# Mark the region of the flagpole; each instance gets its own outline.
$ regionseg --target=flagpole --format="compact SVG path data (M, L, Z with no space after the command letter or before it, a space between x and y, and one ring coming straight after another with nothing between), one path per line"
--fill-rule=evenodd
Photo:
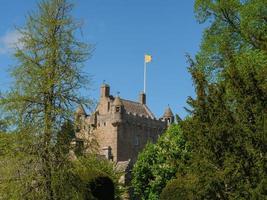
M146 62L144 58L144 95L146 92Z

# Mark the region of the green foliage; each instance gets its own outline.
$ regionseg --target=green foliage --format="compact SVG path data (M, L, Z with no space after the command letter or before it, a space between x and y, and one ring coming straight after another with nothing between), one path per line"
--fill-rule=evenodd
M75 167L73 173L77 175L81 181L82 185L78 188L82 191L83 191L84 197L90 199L89 197L93 198L93 197L90 190L90 183L94 182L97 178L101 177L105 177L109 178L113 182L115 190L115 199L117 200L121 199L122 194L126 191L122 184L119 183L119 179L123 174L122 173L117 171L114 163L107 160L99 157L99 156L90 155L90 156L81 157L77 160L73 162Z
M160 200L182 200L191 199L189 200L197 199L195 195L195 193L192 189L192 184L193 186L196 182L195 177L184 177L175 179L169 181L166 186L162 191L160 195Z
M37 138L33 137L28 134L8 133L0 133L0 199L22 199L26 198L31 199L35 199L41 197L36 193L29 192L37 187L33 181L40 179L40 175L37 172L38 165L36 161L38 159L38 155L36 154L37 146Z
M189 57L189 70L195 84L197 99L189 98L188 102L192 109L190 111L191 116L185 120L179 122L185 139L191 148L190 160L184 163L183 168L176 167L176 179L169 182L160 195L162 199L266 199L267 161L266 113L267 107L267 34L266 27L267 5L266 0L258 0L240 1L236 0L218 1L197 0L195 4L196 15L199 21L208 23L209 27L205 30L200 51L196 56L194 60ZM154 194L163 188L158 187L153 191L157 179L154 170L161 158L165 159L166 151L162 157L158 156L157 146L151 145L140 157L135 167L139 167L137 174L140 181L134 182L137 193L144 199L158 199L158 196L149 197L150 193Z
M37 150L38 148L38 139L33 136L12 133L8 134L1 133L0 137L0 195L1 199L44 199L44 193L38 185L43 179L40 172L39 166L42 162L36 162L38 158ZM54 194L54 199L78 200L89 199L94 199L90 189L90 184L100 177L106 177L113 181L115 192L115 199L120 199L125 190L125 188L119 183L119 179L123 173L116 171L114 163L113 163L105 159L100 158L94 155L89 155L85 156L82 156L77 159L67 163L63 161L59 167L61 169L54 168L52 175L52 179ZM34 142L36 145L36 150L33 149ZM29 149L31 150L31 154L29 154Z
M70 16L73 6L66 0L45 0L38 4L38 12L28 15L26 25L18 30L22 36L20 40L21 45L16 48L15 57L19 63L11 70L15 83L12 89L1 98L1 105L9 118L14 133L0 133L0 199L24 199L55 200L59 199L70 200L95 199L89 185L99 177L106 177L113 181L115 192L115 199L119 199L124 189L119 183L119 179L122 174L116 171L114 165L108 161L91 155L85 157L80 155L77 160L73 160L70 154L73 150L71 144L75 134L73 124L73 112L76 105L86 103L83 97L79 95L79 89L87 85L87 77L82 71L82 63L89 57L90 46L77 40L76 31L81 25ZM3 119L0 123L1 131L7 131L7 124Z
M8 123L7 119L2 119L4 118L0 119L0 131L2 132L6 132L8 127Z
M37 11L29 14L25 26L18 29L21 34L14 56L18 64L11 69L11 74L14 80L14 84L10 91L3 95L0 102L6 115L10 120L10 125L16 134L4 135L8 138L12 138L13 142L8 145L5 143L10 139L0 140L0 146L3 146L3 158L0 163L6 166L6 170L1 172L6 176L1 182L3 194L10 195L10 199L79 199L79 195L76 191L77 180L71 170L73 165L69 159L70 141L74 135L73 128L68 125L72 120L74 108L77 104L86 103L83 97L79 94L79 90L88 83L86 74L82 71L83 63L90 54L91 47L77 39L77 31L80 27L80 23L74 20L71 15L73 5L66 0L44 0L39 3ZM15 184L17 189L13 193L8 191L12 188L10 184Z
M200 51L194 60L189 58L190 70L195 85L197 95L196 99L189 98L188 102L191 107L191 117L180 123L182 129L186 139L192 148L192 155L186 171L181 173L177 170L177 179L166 187L161 196L166 197L168 191L177 192L181 194L191 195L192 191L195 199L265 199L267 195L266 189L267 171L266 161L267 140L264 126L267 107L267 70L267 56L266 52L267 36L266 27L267 5L265 0L258 0L240 1L236 0L222 1L215 1L197 0L195 4L196 13L200 22L209 22L210 26L205 31ZM193 183L187 184L189 177L195 177Z
M134 166L132 176L133 176L132 185L136 196L142 199L158 199L162 189L164 188L168 180L175 178L175 174L178 170L182 172L184 169L184 165L189 158L189 148L186 142L179 126L177 125L173 125L161 136L156 144L148 143L143 152L139 154L136 164Z

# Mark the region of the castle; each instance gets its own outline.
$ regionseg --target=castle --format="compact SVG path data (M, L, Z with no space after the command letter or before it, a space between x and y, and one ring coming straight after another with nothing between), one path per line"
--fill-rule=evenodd
M115 97L110 94L110 86L104 83L101 87L99 102L95 110L91 115L87 115L82 106L78 107L75 114L75 117L78 122L79 126L76 132L76 137L78 142L84 143L94 138L98 145L98 153L110 160L112 160L117 163L122 163L131 161L133 163L136 161L138 153L143 149L148 141L155 142L160 135L164 132L168 125L174 122L174 117L170 107L167 108L162 118L157 119L147 106L146 103L146 95L142 92L139 97L139 102L132 101L123 99L118 96Z

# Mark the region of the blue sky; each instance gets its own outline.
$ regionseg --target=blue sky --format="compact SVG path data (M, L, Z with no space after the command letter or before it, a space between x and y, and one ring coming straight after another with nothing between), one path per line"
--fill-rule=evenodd
M157 117L161 116L169 103L173 111L183 117L187 114L183 107L187 106L186 103L187 96L194 96L194 90L190 75L187 70L187 66L185 54L195 55L199 47L204 26L197 23L194 17L193 7L194 1L190 0L96 0L73 0L75 7L73 13L74 17L83 21L83 27L81 36L83 41L97 45L92 57L85 63L85 71L89 73L92 77L92 83L91 90L84 91L84 95L88 96L95 99L99 98L99 88L104 79L111 87L111 93L115 95L119 91L122 98L133 100L137 100L139 92L143 90L143 65L145 53L152 54L153 61L147 65L147 104ZM16 40L17 35L14 32L14 26L22 26L25 22L25 15L36 8L36 0L1 0L0 17L0 90L4 90L12 84L12 80L9 78L8 69L15 62L10 49L12 42Z

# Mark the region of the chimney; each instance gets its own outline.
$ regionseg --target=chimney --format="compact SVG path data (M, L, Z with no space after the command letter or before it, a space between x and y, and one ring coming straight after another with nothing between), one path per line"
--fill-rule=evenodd
M109 97L110 93L110 86L106 84L103 84L101 87L101 98L105 97Z
M139 102L142 104L146 104L146 94L143 92L141 92L139 96Z

